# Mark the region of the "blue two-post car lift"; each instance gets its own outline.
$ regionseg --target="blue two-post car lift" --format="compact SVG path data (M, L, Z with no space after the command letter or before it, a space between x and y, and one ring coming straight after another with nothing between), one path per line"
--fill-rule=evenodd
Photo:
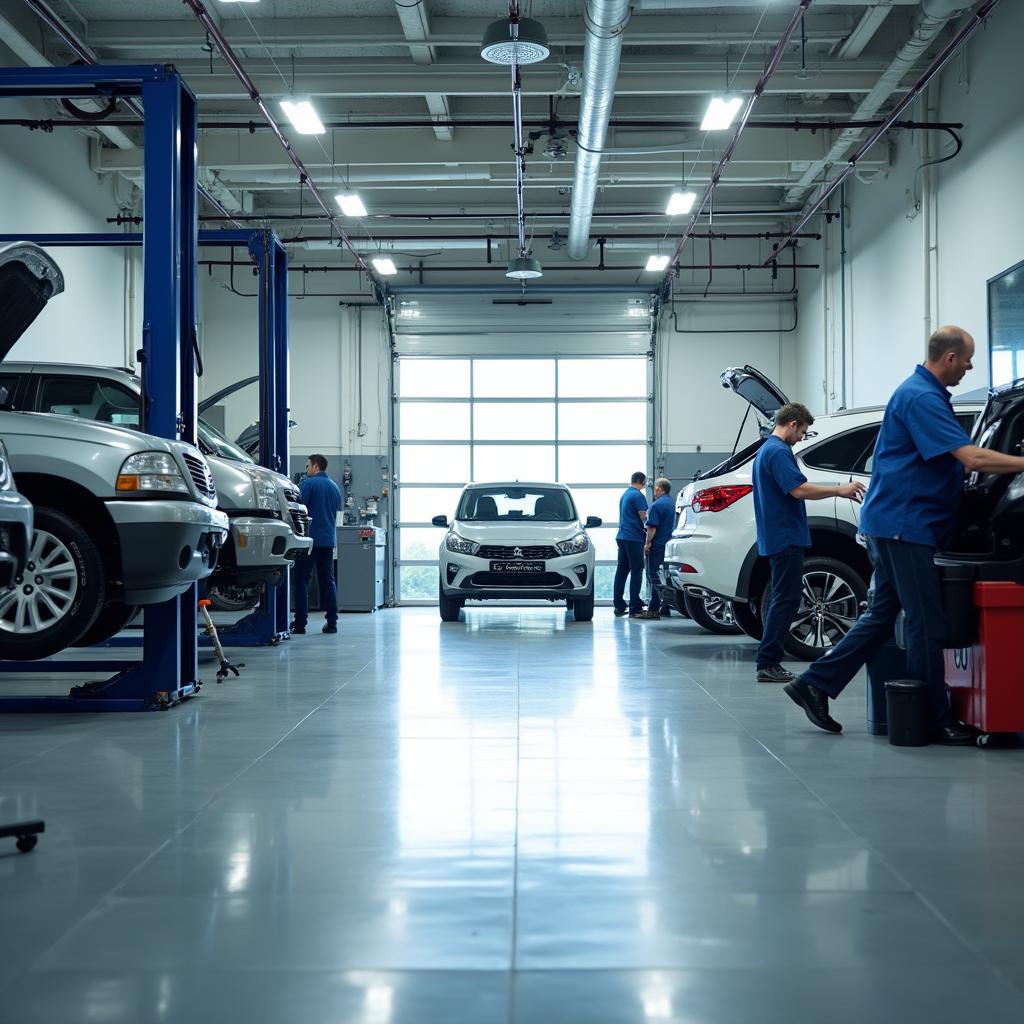
M118 233L90 235L16 235L46 245L143 245L143 340L140 359L144 398L144 430L158 436L195 442L196 408L194 349L198 284L196 161L197 114L195 97L172 66L149 66L0 69L0 97L140 96L145 109L143 233L134 237ZM0 711L135 711L169 707L199 691L196 585L178 597L145 610L141 662L84 660L5 663L1 669L10 673L116 671L110 679L74 686L66 696L0 696ZM269 232L204 232L204 244L247 245L260 270L261 463L288 473L288 423L287 258L282 244ZM248 631L248 644L275 642L287 633L289 605L286 580L265 597Z

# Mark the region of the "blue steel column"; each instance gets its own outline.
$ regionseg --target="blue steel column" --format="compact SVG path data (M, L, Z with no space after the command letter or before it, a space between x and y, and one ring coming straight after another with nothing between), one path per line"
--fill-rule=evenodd
M288 287L288 259L286 249L276 236L271 236L275 322L273 338L275 352L274 359L275 370L274 385L274 448L278 461L277 470L289 477L290 461L289 419L290 413L289 316ZM290 610L290 590L289 577L287 573L277 589L276 627L280 633L288 629Z

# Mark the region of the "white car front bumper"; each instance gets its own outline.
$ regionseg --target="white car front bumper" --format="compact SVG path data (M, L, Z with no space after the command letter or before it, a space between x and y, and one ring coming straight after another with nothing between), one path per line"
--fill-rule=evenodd
M592 544L585 553L546 559L490 559L452 552L443 546L440 553L441 588L447 597L462 599L563 599L592 594L595 556ZM511 569L517 563L525 568ZM527 565L542 567L526 569ZM496 568L503 565L504 571Z

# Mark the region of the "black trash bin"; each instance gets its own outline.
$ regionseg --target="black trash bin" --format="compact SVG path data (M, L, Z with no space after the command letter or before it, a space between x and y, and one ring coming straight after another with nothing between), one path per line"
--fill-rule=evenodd
M939 571L942 601L946 628L946 634L943 646L947 649L957 649L971 646L977 640L978 619L973 600L974 581L978 578L978 566L968 561L960 561L944 556L937 556L934 561Z
M905 746L926 746L929 741L928 685L920 680L898 679L887 681L885 685L886 697L888 738L890 745Z
M894 639L888 641L867 664L867 726L870 734L884 737L887 733L887 701L885 688L887 681L904 678L908 672L906 655Z

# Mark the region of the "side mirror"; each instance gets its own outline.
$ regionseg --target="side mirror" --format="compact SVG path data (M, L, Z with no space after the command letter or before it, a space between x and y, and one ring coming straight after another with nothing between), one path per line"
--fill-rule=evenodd
M603 521L600 517L592 516L588 516L585 524L586 528L597 528L602 526Z
M447 516L443 515L439 515L434 517L431 520L433 526L445 528L449 526Z

